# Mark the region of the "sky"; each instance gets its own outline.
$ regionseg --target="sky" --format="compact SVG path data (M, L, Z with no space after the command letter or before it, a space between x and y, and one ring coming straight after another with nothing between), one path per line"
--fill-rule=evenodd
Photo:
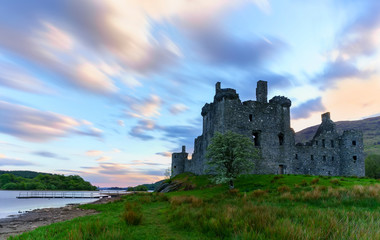
M104 1L96 0L3 0L0 5L0 170L28 170L68 175L79 175L94 185L104 187L117 186L122 187L154 182L163 179L165 170L171 166L171 153L180 151L181 145L186 145L188 152L192 153L194 138L202 133L201 107L213 100L216 82L220 81L223 88L235 88L243 101L254 100L257 80L268 81L269 99L278 94L292 99L291 124L295 131L320 123L322 113L329 111L333 121L356 120L380 115L380 14L380 0L351 1L347 0L322 0L316 1L294 0L111 0Z

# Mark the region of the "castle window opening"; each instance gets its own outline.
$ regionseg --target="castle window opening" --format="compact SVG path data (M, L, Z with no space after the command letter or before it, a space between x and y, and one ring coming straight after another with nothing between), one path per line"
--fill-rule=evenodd
M325 139L322 139L322 147L325 147Z
M323 158L323 161L326 161L326 156L324 154Z
M173 167L176 168L176 166Z
M353 160L355 164L356 163L357 157L358 156L353 156Z
M311 160L314 160L314 155L311 155Z
M355 146L356 146L356 141L354 141L356 140L352 141L352 145Z
M256 146L260 146L260 136L259 132L255 132L255 130L252 134L253 139L255 147Z
M279 141L279 145L282 146L284 142L284 135L285 134L282 133L278 134Z
M331 140L331 147L334 148L334 140Z
M315 143L315 145L319 146L318 145L318 140L316 140Z
M253 118L253 115L251 114L249 114L249 122L252 122Z
M295 157L295 159L298 159L298 154L296 154Z
M331 161L334 162L334 156L332 156Z

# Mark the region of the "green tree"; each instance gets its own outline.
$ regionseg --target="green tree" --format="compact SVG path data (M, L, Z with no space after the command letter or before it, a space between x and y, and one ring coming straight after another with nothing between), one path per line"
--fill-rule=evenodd
M380 155L369 155L365 160L365 174L367 177L376 178L380 178Z
M209 159L207 163L210 167L208 171L212 176L215 183L223 183L228 182L231 190L234 188L234 180L241 174L250 172L253 167L253 160L259 157L258 151L255 148L251 138L229 131L224 134L217 132L212 139L207 149L206 158Z

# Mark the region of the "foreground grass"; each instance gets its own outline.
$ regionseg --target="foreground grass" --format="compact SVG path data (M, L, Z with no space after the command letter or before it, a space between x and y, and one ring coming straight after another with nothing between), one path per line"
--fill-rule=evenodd
M249 175L240 177L236 183L236 190L228 191L225 185L211 185L206 176L181 175L171 181L183 181L182 191L165 194L148 193L125 196L121 201L100 205L86 205L82 207L95 209L101 212L97 215L78 218L69 221L38 228L30 232L10 239L380 239L380 182L373 179L339 178L299 176Z

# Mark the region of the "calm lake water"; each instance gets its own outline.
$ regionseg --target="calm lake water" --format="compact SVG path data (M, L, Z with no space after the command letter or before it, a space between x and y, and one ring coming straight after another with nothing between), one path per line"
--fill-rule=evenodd
M0 218L5 218L11 215L15 215L20 213L18 212L23 212L41 208L62 207L68 204L75 203L81 204L93 202L99 199L98 198L82 199L78 198L72 199L74 198L56 198L44 199L40 198L34 199L19 199L15 198L20 195L18 194L26 195L26 192L33 192L31 191L6 191L0 190ZM58 194L63 193L75 193L75 195L82 193L88 194L92 192L86 191L55 191L53 192ZM99 195L99 191L93 191L92 193L95 195ZM46 191L47 193L51 193L53 191ZM42 192L41 190L37 192Z

